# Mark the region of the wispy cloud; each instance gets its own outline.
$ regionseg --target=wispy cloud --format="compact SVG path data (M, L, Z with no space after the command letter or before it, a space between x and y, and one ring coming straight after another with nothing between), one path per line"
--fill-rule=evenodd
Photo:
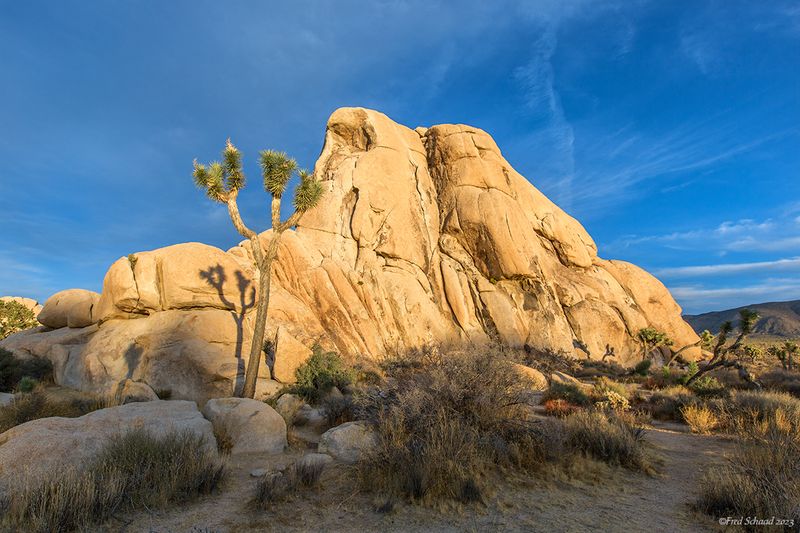
M653 272L656 276L669 278L703 276L712 276L728 274L734 274L775 271L792 270L800 270L800 257L781 259L773 261L767 261L744 263L722 264L696 266L674 267L657 269Z
M759 251L784 252L800 251L800 230L795 223L797 219L780 216L773 219L758 220L744 219L733 221L724 221L715 227L701 228L686 231L655 235L627 235L608 244L606 248L611 251L621 251L634 246L649 244L680 250L704 250L718 253Z
M685 311L689 313L707 311L711 309L721 309L771 301L783 301L800 299L800 280L793 278L788 279L770 279L753 285L723 287L719 288L706 288L698 285L678 286L670 286L669 288L674 297L680 301Z

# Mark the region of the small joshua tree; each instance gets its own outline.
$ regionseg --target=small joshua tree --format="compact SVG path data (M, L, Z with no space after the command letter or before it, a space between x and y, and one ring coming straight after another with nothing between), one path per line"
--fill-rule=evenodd
M637 338L642 345L643 351L643 355L642 360L646 360L652 351L661 346L670 346L674 343L666 334L651 327L647 327L639 330L637 334Z
M740 314L739 334L733 343L727 346L728 335L734 330L731 321L724 322L720 327L719 333L714 340L711 358L706 365L689 377L686 384L690 384L706 373L720 367L733 367L738 369L741 378L754 383L758 385L740 360L744 355L743 343L746 337L752 333L753 328L760 315L749 309L741 309Z
M194 162L194 181L213 200L227 205L229 215L237 231L251 242L253 254L260 276L255 329L247 366L242 396L248 398L254 397L262 349L265 335L270 293L271 266L276 256L281 237L284 231L297 225L304 213L318 204L323 192L322 184L309 171L297 168L297 162L284 153L271 150L261 151L260 158L264 188L271 196L271 212L272 234L266 252L261 247L258 233L246 226L241 217L237 202L239 190L245 185L245 176L242 170L240 151L228 140L222 154L222 162L212 162L208 166ZM295 210L287 220L282 222L280 218L281 200L290 179L295 173L301 180L296 190L293 203Z
M800 347L797 343L790 341L786 341L782 346L770 346L768 349L768 353L780 360L783 369L790 371L794 369L794 358L800 354Z

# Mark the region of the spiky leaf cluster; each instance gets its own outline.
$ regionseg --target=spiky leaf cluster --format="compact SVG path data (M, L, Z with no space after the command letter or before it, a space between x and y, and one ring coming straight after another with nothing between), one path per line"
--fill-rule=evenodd
M284 192L287 184L297 167L296 161L285 153L273 150L265 150L260 152L260 162L265 190L270 193L273 197L280 198Z
M222 153L222 163L215 161L206 166L194 160L193 178L197 186L205 190L208 197L215 201L225 202L229 193L237 191L245 185L245 178L241 164L241 152L228 139L225 148Z
M752 310L748 309L741 309L739 315L740 313L740 330L742 335L748 335L750 334L759 317L758 313Z
M304 169L299 171L300 183L295 191L294 204L295 209L299 212L304 212L316 206L323 194L323 188L321 183L313 177L313 174Z

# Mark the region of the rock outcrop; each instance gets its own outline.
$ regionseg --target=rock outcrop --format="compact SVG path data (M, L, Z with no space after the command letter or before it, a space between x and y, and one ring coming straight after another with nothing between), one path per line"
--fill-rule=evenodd
M667 333L678 347L694 343L698 337L682 319L680 308L660 281L631 264L599 258L594 242L581 225L554 204L512 168L488 133L464 125L442 125L412 130L375 111L343 107L330 116L323 149L314 171L326 189L322 204L305 215L296 229L285 232L274 268L268 327L275 353L260 378L265 384L292 380L294 370L314 342L341 352L374 356L438 341L497 342L538 350L559 351L579 357L602 358L607 345L614 348L617 363L627 364L637 359L640 349L634 335L648 325ZM230 395L240 385L251 334L256 282L249 240L225 251L192 242L121 258L108 270L100 299L93 307L90 326L73 331L22 332L0 343L21 356L38 356L53 359L58 382L83 389L106 390L125 378L145 382L155 389L171 389L174 398L205 399ZM271 231L261 234L262 247L270 241ZM699 356L699 350L686 350L687 358Z

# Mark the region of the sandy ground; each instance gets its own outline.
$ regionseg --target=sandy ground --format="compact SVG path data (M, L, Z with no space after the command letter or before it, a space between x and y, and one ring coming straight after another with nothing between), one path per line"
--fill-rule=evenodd
M603 465L582 466L581 475L572 478L555 474L546 479L517 483L498 482L495 490L484 506L452 506L443 510L400 503L388 514L374 510L383 502L370 495L359 493L355 488L353 471L343 464L330 467L324 473L319 487L278 505L270 511L257 511L247 506L257 482L248 472L257 467L272 468L289 463L305 452L297 449L279 456L242 455L231 457L229 476L220 492L174 509L139 513L113 520L97 531L199 533L253 531L352 531L360 532L429 531L531 531L554 532L591 531L666 531L675 532L714 531L718 529L715 519L691 511L689 504L695 497L698 478L703 467L720 463L734 444L723 437L694 435L685 432L683 426L663 424L648 431L648 440L659 462L658 475L649 476Z

